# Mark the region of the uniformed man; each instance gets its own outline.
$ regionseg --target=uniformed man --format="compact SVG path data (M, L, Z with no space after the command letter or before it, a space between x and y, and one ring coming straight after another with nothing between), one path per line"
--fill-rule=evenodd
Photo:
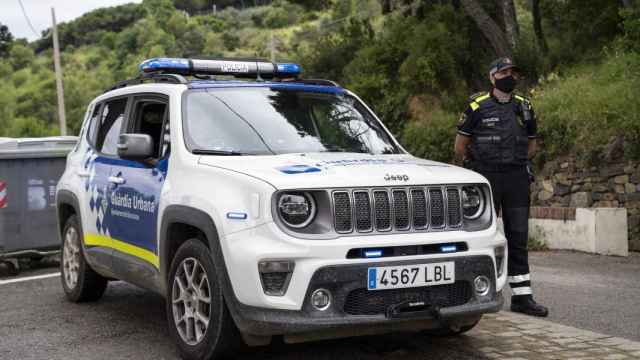
M527 251L529 204L529 175L527 165L536 148L536 119L529 100L513 93L520 76L516 66L510 58L499 58L490 65L489 77L493 87L491 91L477 94L471 97L469 105L462 115L458 125L458 132L455 142L455 151L458 156L462 156L469 167L485 176L491 184L496 212L502 212L505 233L508 243L508 280L512 291L511 310L534 316L547 317L548 309L534 301L532 294Z

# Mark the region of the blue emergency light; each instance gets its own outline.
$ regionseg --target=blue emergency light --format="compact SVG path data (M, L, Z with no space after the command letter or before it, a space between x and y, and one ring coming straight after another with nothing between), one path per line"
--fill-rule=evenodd
M185 75L228 75L238 77L244 77L287 78L296 77L300 75L302 69L298 64L290 63L273 63L263 60L227 60L223 59L219 60L194 59L176 58L154 58L143 61L139 66L139 70L144 73L158 73L156 72Z
M441 252L445 253L452 252L457 252L457 246L455 245L444 245L440 247Z

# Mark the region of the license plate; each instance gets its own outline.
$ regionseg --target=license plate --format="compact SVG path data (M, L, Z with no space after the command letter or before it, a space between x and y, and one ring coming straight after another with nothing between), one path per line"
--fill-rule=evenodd
M455 282L455 267L454 262L444 262L440 263L421 264L385 267L374 267L368 268L368 290L378 290L404 288L450 284Z

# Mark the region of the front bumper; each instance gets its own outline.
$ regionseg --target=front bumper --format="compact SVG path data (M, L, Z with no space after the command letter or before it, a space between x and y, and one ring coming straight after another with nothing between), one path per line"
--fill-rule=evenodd
M226 264L225 272L229 278L233 296L238 302L251 308L302 311L319 269L341 266L382 266L386 263L432 262L450 260L456 261L476 256L487 257L495 268L495 248L506 246L506 240L503 234L497 231L494 225L487 230L475 232L455 231L426 233L378 234L374 236L346 236L331 240L304 240L292 237L282 232L273 222L225 236L220 240L223 258L217 260ZM440 244L446 242L464 242L469 248L465 251L447 254L397 256L381 258L363 259L348 258L349 250L356 248ZM258 265L262 261L280 261L282 260L295 262L295 268L284 296L268 296L263 291ZM506 283L506 261L503 261L501 274L497 279L489 275L489 278L496 281L495 288L498 293Z
M377 332L396 331L402 329L425 329L441 327L445 325L462 326L475 322L482 314L500 311L503 302L501 292L496 291L495 274L493 260L490 256L448 257L444 258L378 262L374 266L388 266L418 264L446 261L455 261L456 284L392 290L366 291L367 269L371 264L365 263L346 265L325 266L315 271L307 288L301 310L278 310L249 306L236 302L231 307L237 325L243 333L261 336L324 333L338 334L342 330L351 330L349 335L369 333L373 330ZM328 309L321 311L314 309L310 302L311 293L319 288L328 289L332 295L332 304ZM473 279L480 275L484 275L491 279L491 289L486 296L478 296L472 288ZM422 301L426 305L415 308L405 307L405 303Z

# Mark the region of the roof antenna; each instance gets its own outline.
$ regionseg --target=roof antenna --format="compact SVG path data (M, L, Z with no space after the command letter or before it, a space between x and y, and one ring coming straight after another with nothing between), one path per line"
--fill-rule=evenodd
M256 65L257 75L256 81L259 82L264 82L264 80L261 76L260 71L258 60L258 55L256 52L255 57L255 61Z

